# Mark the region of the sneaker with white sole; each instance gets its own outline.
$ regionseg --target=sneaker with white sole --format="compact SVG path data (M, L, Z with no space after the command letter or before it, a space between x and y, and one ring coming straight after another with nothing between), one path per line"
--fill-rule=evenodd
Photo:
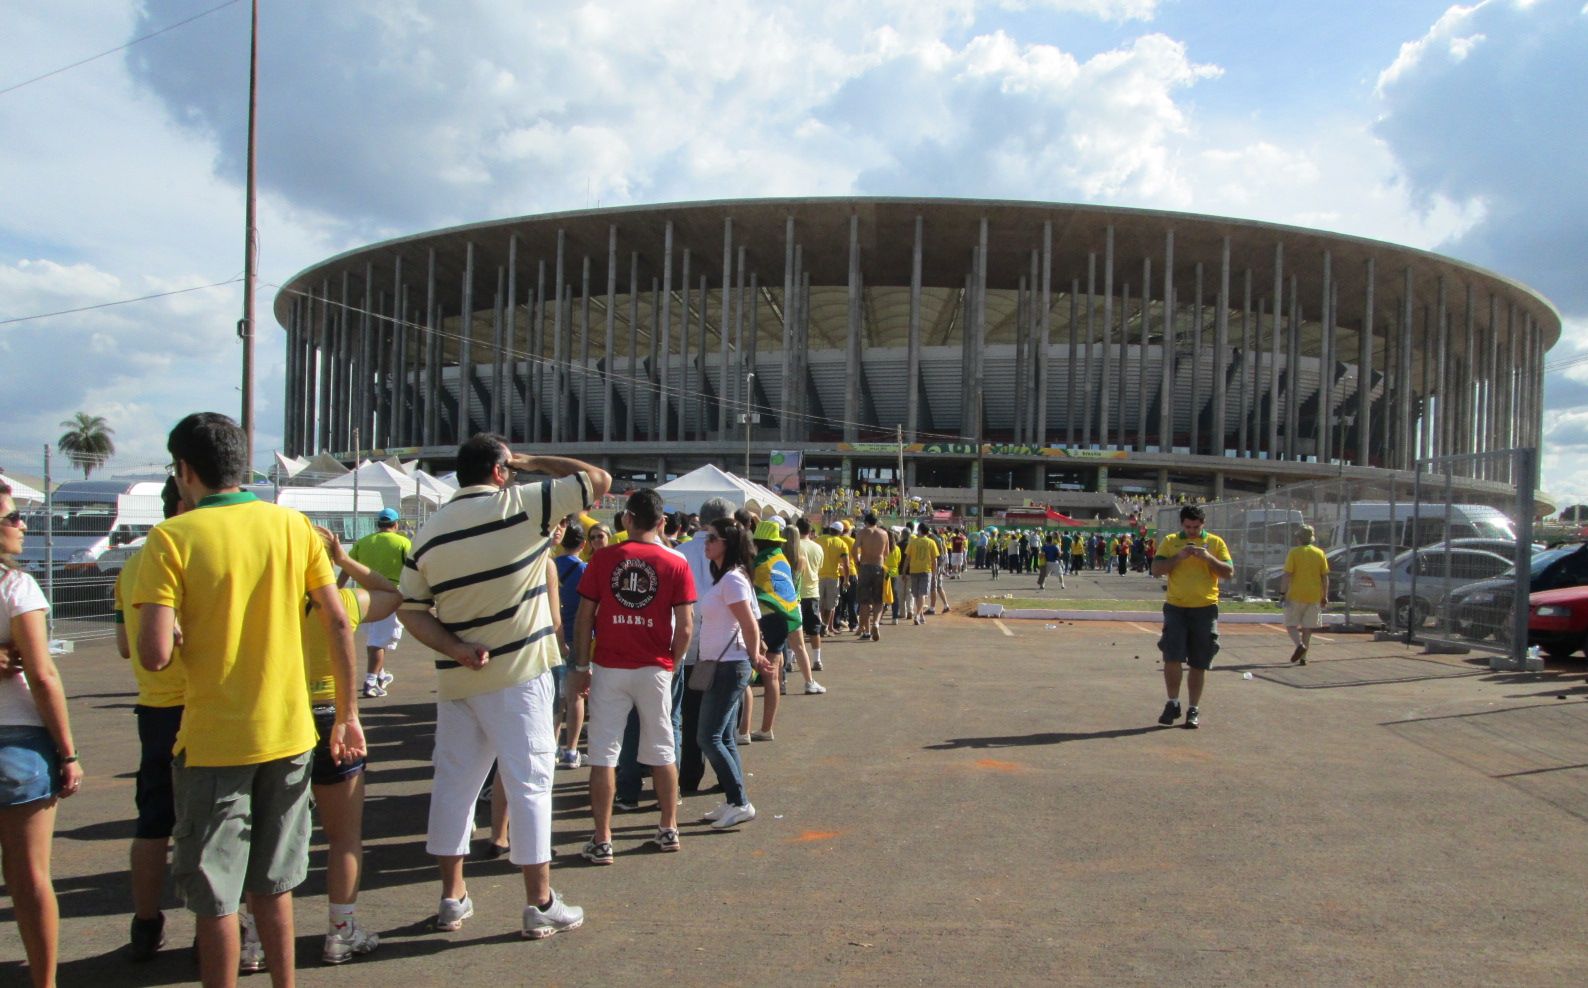
M613 848L610 842L598 842L591 840L585 844L580 853L583 858L593 864L602 865L612 865L615 860Z
M384 689L388 689L395 678L394 674L384 669L378 674L378 684Z
M757 812L753 804L747 802L742 806L731 805L716 819L711 824L712 828L719 830L728 829L754 820Z
M466 892L461 899L444 898L440 900L436 921L436 928L441 931L455 931L461 929L464 920L474 916L474 906Z
M751 733L750 737L753 742L770 742L775 740L774 732L770 730L764 731L755 731Z
M366 679L362 692L362 696L366 698L374 698L385 697L388 691L375 680L370 679Z
M322 956L324 962L330 964L342 964L356 956L371 953L379 944L379 935L362 927L355 920L351 920L346 924L346 929L334 930L326 936Z
M553 888L549 907L543 908L530 904L523 909L522 938L535 940L548 938L560 932L570 931L581 927L585 918L583 908L567 904Z
M737 745L742 746L752 744L752 734L737 734L735 739Z
M812 680L806 683L804 689L804 693L808 695L814 695L823 694L827 692L826 688L816 681Z
M681 850L681 843L678 830L674 828L665 828L659 827L655 835L650 842L661 852L676 852Z
M726 801L702 815L701 820L704 822L714 822L735 805Z

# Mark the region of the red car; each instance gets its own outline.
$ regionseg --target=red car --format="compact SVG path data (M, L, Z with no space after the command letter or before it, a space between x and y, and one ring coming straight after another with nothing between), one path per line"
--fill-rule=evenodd
M1551 659L1564 659L1583 649L1588 639L1588 585L1536 592L1529 596L1528 644L1541 646Z

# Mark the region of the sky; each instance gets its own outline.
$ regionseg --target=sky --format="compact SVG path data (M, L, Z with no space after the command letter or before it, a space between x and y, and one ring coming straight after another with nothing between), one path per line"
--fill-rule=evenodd
M1429 249L1494 270L1548 296L1566 321L1551 366L1588 352L1588 181L1588 7L1583 0L1285 3L1260 0L721 0L710 4L669 0L261 0L257 449L261 462L280 441L285 336L269 314L277 288L299 269L346 249L435 227L564 209L752 196L889 195L1011 198L1181 210L1314 227ZM0 7L0 468L35 475L63 420L80 410L104 416L116 431L111 473L162 466L165 431L186 411L238 409L249 10L247 0L58 0ZM1588 500L1588 359L1546 374L1543 486L1561 505Z

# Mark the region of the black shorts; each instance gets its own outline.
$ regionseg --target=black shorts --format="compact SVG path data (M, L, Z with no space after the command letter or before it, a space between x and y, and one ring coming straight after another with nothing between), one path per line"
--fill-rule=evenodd
M137 814L134 837L142 839L165 839L171 837L175 822L175 813L172 769L174 757L173 751L183 712L183 706L159 707L136 705L135 713L141 750L140 762L135 781L135 802Z
M859 569L858 602L864 606L881 606L883 598L883 582L886 577L882 566L871 564L862 564Z
M366 758L361 758L338 765L333 759L329 746L329 738L335 723L335 706L314 706L313 713L317 734L317 742L313 752L311 771L311 784L316 785L333 785L346 781L364 771L366 766Z
M802 625L807 635L819 637L821 630L821 619L818 612L819 598L803 598L801 602Z
M759 626L762 638L764 651L770 653L779 653L787 642L789 637L789 631L787 621L781 614L763 614L759 619Z
M1183 662L1196 669L1209 670L1219 649L1217 623L1219 610L1217 605L1189 608L1164 603L1163 608L1163 634L1159 644L1165 662Z

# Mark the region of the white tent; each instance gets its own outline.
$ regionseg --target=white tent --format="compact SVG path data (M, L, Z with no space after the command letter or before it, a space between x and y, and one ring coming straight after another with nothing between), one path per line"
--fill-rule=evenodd
M19 504L38 503L43 503L46 497L44 493L32 487L9 475L0 475L0 480L12 489L12 499Z
M705 501L715 497L723 497L737 506L752 506L794 516L801 513L796 507L770 491L711 465L706 465L656 488L669 509L696 512Z
M427 485L424 480L410 476L384 462L371 462L362 466L355 472L350 472L328 481L322 486L352 488L356 485L359 489L379 492L384 505L405 514L413 514L405 509L405 503L418 499L433 508L451 496L450 492L432 483Z
M310 461L300 456L288 457L277 451L274 454L279 477L292 478L309 466Z

